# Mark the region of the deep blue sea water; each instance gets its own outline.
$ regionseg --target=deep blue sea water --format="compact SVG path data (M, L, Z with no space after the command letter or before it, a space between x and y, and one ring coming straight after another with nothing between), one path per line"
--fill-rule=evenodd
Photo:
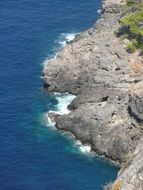
M0 190L101 190L104 184L110 180L114 180L117 174L117 168L102 160L81 153L75 146L72 140L59 132L47 127L45 122L43 122L43 114L48 110L52 109L57 102L55 98L44 93L42 89L42 80L40 79L42 68L42 64L46 58L54 54L59 46L58 40L62 33L76 33L88 28L94 23L97 17L96 11L101 7L101 0L70 0L0 0Z

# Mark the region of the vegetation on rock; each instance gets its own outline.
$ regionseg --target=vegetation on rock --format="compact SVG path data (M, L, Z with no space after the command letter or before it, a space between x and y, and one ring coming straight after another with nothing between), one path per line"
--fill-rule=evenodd
M127 0L127 2L125 6L124 7L124 11L123 15L124 15L120 22L121 26L118 31L117 34L119 36L123 36L129 40L130 41L127 47L127 50L131 53L135 52L137 49L141 51L142 54L143 52L143 1L141 0Z

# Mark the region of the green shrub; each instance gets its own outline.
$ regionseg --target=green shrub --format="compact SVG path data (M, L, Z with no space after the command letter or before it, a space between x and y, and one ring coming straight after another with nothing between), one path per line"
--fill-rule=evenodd
M136 50L136 48L133 42L130 42L127 47L128 52L130 53L134 53Z
M121 22L121 27L119 29L117 33L118 36L123 36L127 38L132 41L128 44L127 50L128 49L131 53L133 52L137 50L135 49L140 49L143 53L142 49L143 51L143 2L142 4L139 0L138 3L134 0L127 0L127 4L126 6L128 7L126 13L126 15L122 18L120 24Z
M135 0L127 0L127 5L130 6L134 4L135 4Z

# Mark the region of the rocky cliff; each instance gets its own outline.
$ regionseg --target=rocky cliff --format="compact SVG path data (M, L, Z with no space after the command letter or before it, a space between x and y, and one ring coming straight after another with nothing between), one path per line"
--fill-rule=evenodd
M116 37L114 33L119 26L119 21L122 14L122 5L123 1L119 0L104 0L100 18L92 28L76 36L74 40L68 43L64 49L57 55L56 59L51 60L46 66L45 64L43 72L46 90L52 92L68 92L77 95L69 107L71 111L68 115L56 116L56 127L61 130L69 131L74 134L76 138L81 140L84 143L91 144L92 148L97 154L102 155L116 162L120 163L122 169L119 174L119 178L115 183L112 188L118 190L143 190L143 151L142 142L143 120L143 65L141 57L137 53L131 54L127 53L126 48L126 40L122 40Z

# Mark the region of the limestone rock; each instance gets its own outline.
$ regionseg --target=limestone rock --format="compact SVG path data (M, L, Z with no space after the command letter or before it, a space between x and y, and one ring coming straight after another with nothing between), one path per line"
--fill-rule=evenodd
M45 87L47 91L68 92L77 95L69 107L71 111L68 115L56 116L56 127L61 130L69 131L84 143L90 143L94 151L100 155L103 155L110 159L120 163L122 166L130 160L129 157L134 159L132 167L141 162L137 156L135 160L133 152L134 152L138 144L141 140L142 136L143 108L143 92L142 88L143 84L143 77L142 72L136 72L135 65L140 58L136 55L132 56L126 52L126 43L117 38L114 34L114 32L118 27L118 22L122 14L121 7L122 0L105 0L101 13L100 18L92 28L76 36L74 40L68 43L64 49L57 55L56 59L50 60L43 70L44 75ZM142 171L136 174L142 164L138 166L138 170L135 170L133 174L134 179L137 180L137 176L142 179ZM122 190L135 190L135 187L128 186L129 187ZM121 179L126 183L127 179Z
M130 96L129 105L129 107L133 117L136 119L138 120L136 121L143 123L143 81L140 82L135 85L134 86L132 93Z

